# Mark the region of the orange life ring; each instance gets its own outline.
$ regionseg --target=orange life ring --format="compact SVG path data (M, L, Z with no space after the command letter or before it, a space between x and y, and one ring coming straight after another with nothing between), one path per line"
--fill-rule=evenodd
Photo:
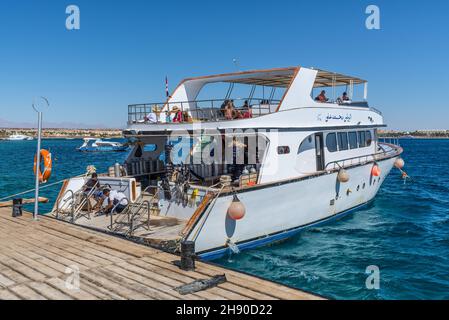
M43 149L42 148L40 152L41 160L43 160L44 165L44 169L42 173L39 169L39 181L42 183L46 183L49 179L51 175L52 169L52 158L51 153L47 150ZM34 160L34 174L36 174L37 160L37 155L35 155Z

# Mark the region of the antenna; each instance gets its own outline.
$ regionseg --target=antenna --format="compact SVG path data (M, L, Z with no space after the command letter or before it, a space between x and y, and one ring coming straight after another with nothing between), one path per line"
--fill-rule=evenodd
M237 58L233 58L233 62L237 70L238 71L240 72L241 71L238 59Z

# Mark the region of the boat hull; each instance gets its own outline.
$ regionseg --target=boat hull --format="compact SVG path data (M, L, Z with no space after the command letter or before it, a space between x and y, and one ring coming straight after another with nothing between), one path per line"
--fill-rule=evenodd
M369 163L346 169L351 179L346 183L339 183L337 179L337 172L327 173L305 178L281 182L240 191L237 195L246 208L246 214L244 218L238 221L231 220L227 214L227 210L233 198L233 194L222 195L209 203L187 236L187 240L195 241L197 255L205 260L216 259L230 252L229 242L241 250L257 247L288 238L307 228L319 225L333 220L367 206L374 198L384 180L391 170L397 157L394 157L377 162L382 172L379 177L372 177L371 172L374 163Z

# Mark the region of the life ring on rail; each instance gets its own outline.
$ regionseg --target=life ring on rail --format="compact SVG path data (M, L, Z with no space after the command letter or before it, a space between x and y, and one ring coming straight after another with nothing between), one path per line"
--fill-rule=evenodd
M42 158L44 165L44 169L42 173L39 169L39 171L38 176L39 174L39 181L42 183L46 183L49 179L51 175L52 171L52 158L51 153L47 150L43 149L42 148L40 152L41 160ZM34 174L36 174L37 160L37 155L35 155L34 160Z

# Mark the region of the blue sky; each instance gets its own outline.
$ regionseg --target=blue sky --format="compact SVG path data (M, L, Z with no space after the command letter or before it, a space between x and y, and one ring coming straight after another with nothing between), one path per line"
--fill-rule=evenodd
M449 1L358 1L354 0L326 1L170 1L44 0L1 0L0 6L0 119L18 123L34 121L35 117L30 105L33 97L41 95L48 97L51 103L51 111L45 114L45 121L54 123L69 122L90 125L101 124L108 127L123 127L126 121L128 104L163 100L166 74L172 89L184 77L234 71L233 58L238 58L241 69L269 68L298 65L311 66L358 76L369 80L369 100L371 105L383 111L386 121L391 129L449 129L449 104L447 96L449 85ZM81 30L69 31L65 29L66 7L70 4L78 5L81 12ZM366 30L365 25L365 9L370 3L380 7L381 30Z

